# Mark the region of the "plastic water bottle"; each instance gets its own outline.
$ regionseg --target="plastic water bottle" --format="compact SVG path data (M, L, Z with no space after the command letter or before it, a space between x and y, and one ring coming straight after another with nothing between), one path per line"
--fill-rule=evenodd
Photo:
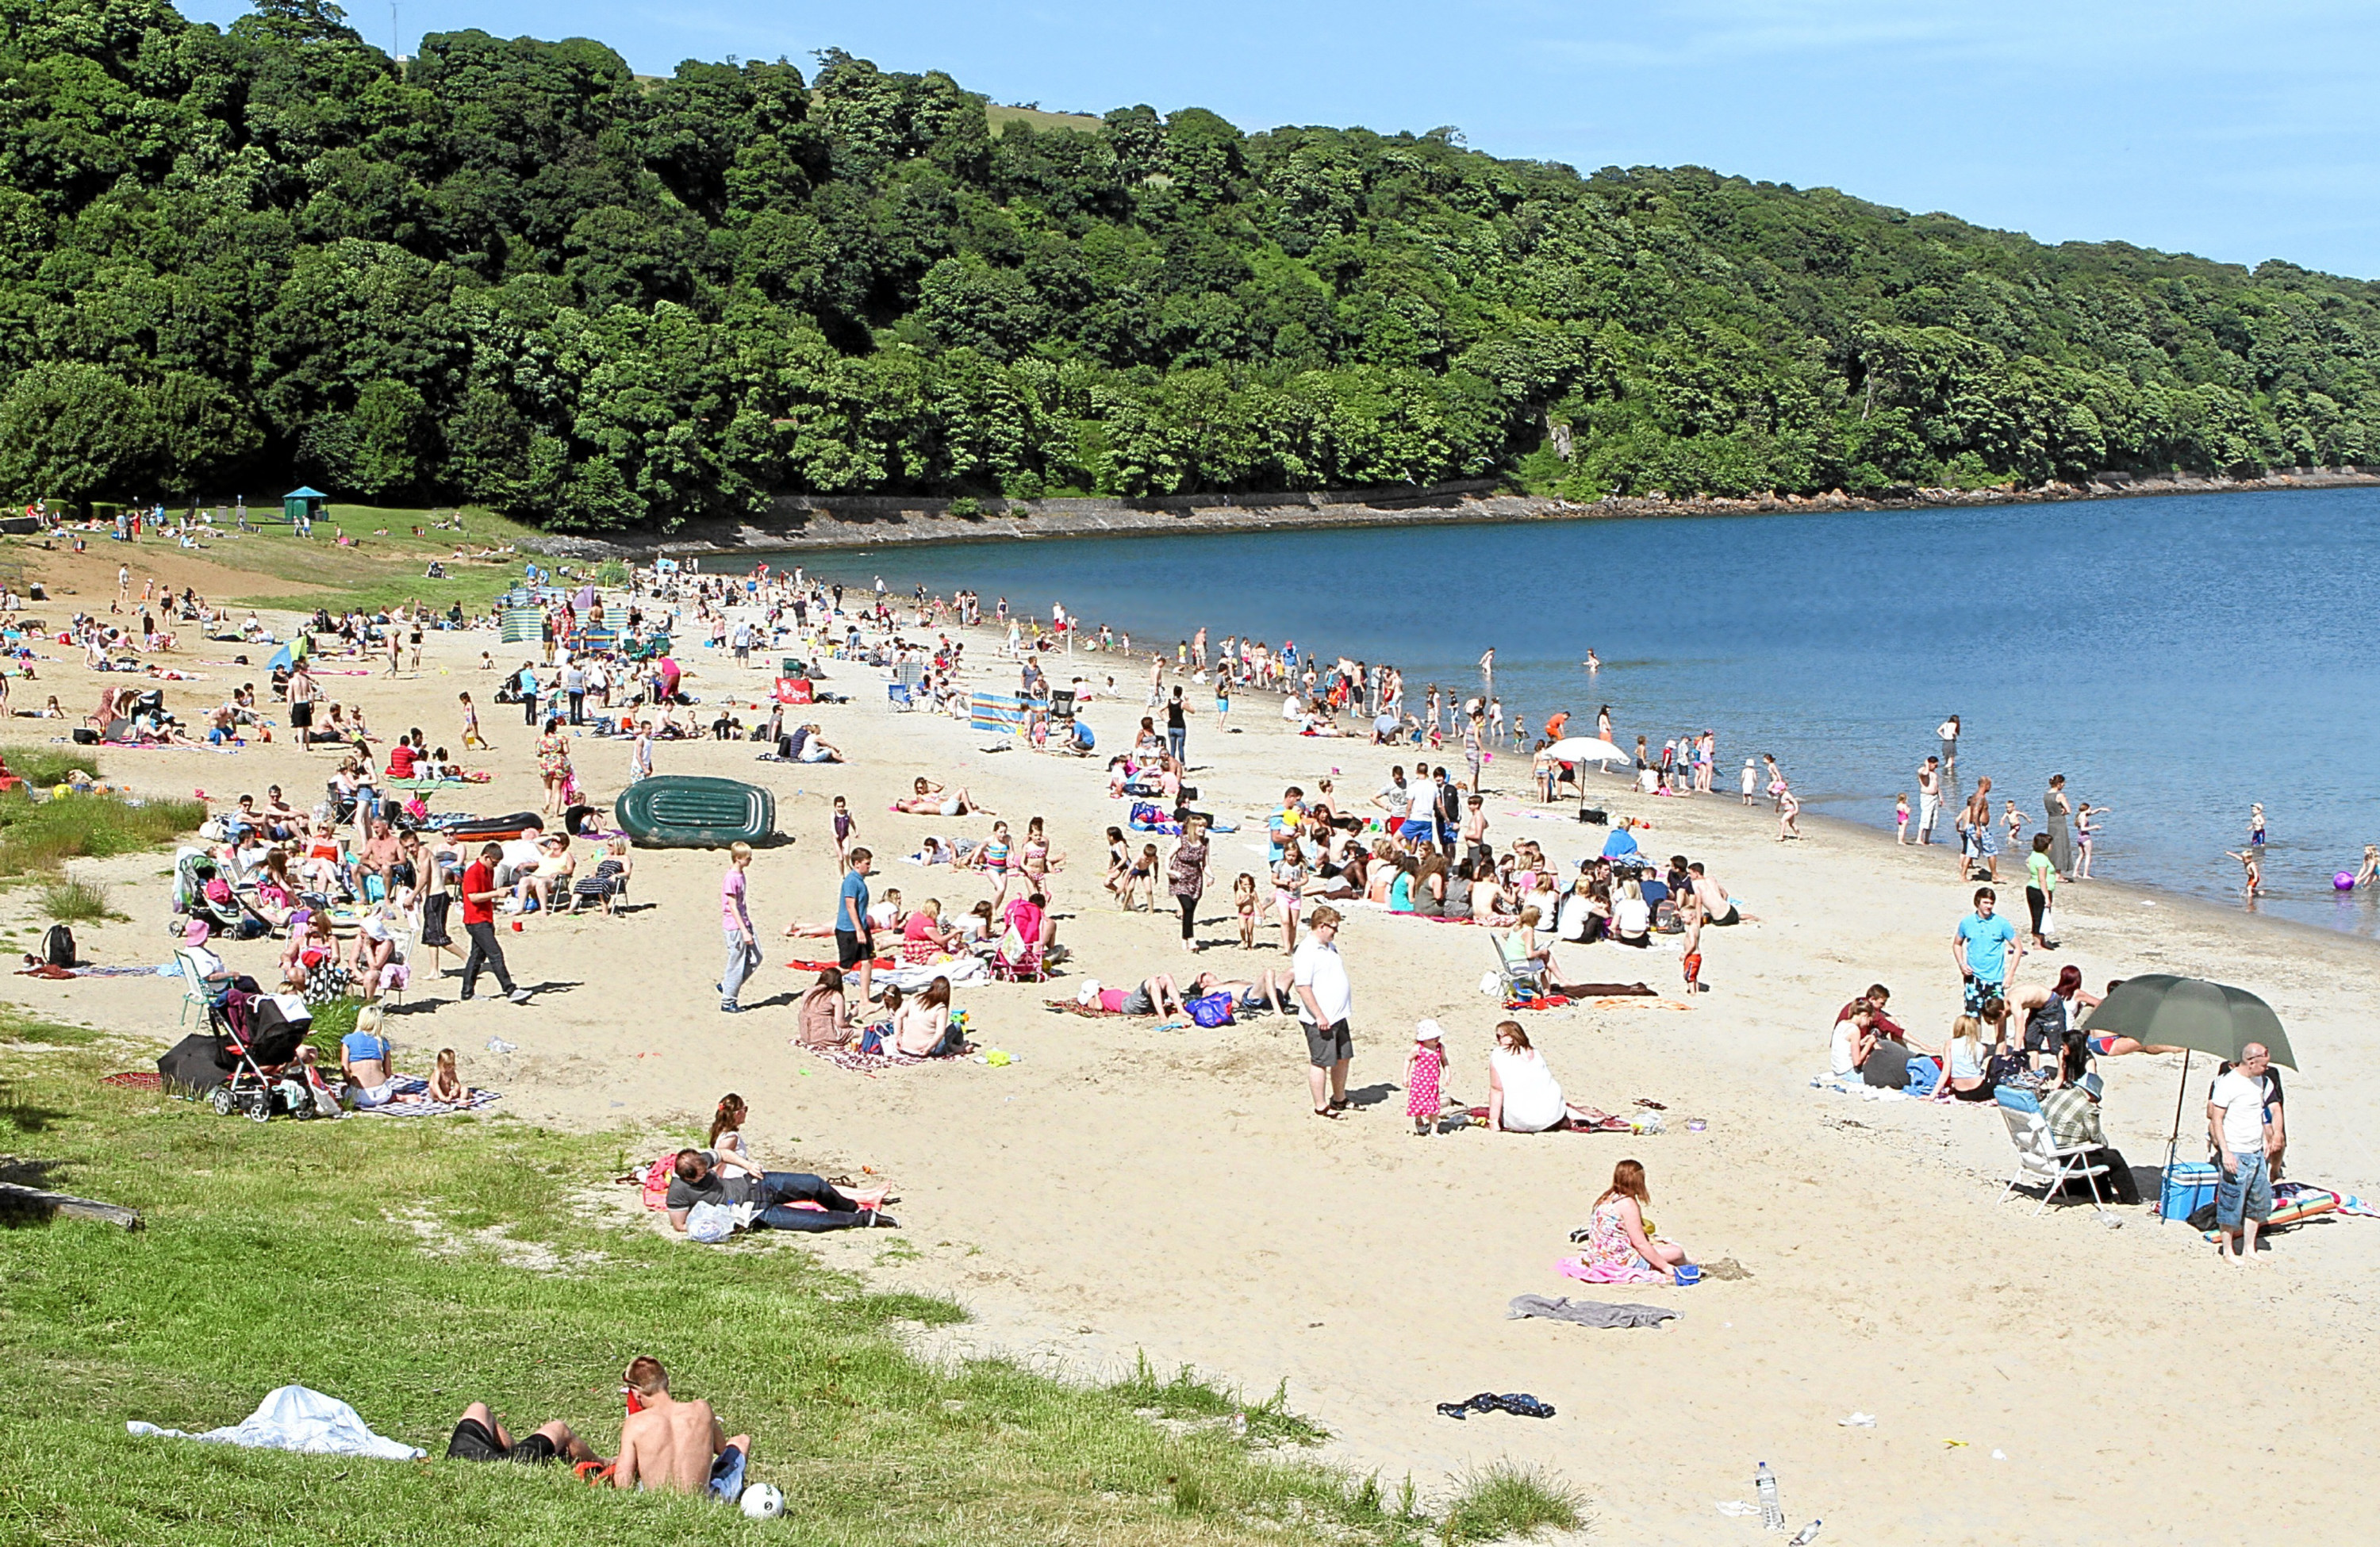
M1781 1532L1785 1528L1786 1522L1779 1500L1777 1480L1765 1459L1758 1464L1755 1480L1755 1492L1761 1513L1763 1529Z
M1822 1519L1814 1518L1796 1535L1791 1541L1787 1547L1805 1547L1819 1535L1822 1525Z

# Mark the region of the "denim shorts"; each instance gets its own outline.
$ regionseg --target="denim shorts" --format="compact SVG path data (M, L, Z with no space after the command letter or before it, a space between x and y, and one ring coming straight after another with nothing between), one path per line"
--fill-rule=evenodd
M2236 1170L2219 1175L2216 1201L2217 1227L2237 1232L2246 1217L2262 1223L2270 1217L2274 1201L2265 1153L2259 1151L2247 1155L2234 1156Z

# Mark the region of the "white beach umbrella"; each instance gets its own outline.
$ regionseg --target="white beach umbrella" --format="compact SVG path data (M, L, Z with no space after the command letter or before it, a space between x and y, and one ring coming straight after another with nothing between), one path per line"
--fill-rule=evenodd
M1564 762L1609 761L1633 762L1633 755L1620 749L1608 741L1592 737L1568 737L1555 743L1546 749L1546 755Z

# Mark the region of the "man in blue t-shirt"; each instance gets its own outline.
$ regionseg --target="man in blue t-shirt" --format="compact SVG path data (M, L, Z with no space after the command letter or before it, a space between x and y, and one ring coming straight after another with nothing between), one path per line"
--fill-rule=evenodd
M1973 895L1974 912L1960 921L1952 943L1954 961L1964 981L1966 1014L1980 1014L1986 1000L2006 998L2006 987L2023 954L2022 940L2009 920L1995 914L1996 894L1991 887L1982 887Z
M868 915L870 897L867 879L872 865L872 852L864 847L852 849L847 869L841 883L835 925L839 966L847 973L857 968L857 993L862 1006L869 1001L873 953Z

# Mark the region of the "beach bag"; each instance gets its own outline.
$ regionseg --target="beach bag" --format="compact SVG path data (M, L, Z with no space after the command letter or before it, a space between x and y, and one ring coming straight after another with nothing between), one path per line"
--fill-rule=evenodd
M864 1054L882 1054L886 1050L886 1041L890 1027L890 1022L866 1028L861 1034L857 1050Z
M76 944L70 930L63 923L56 923L49 929L44 936L43 956L47 965L61 968L71 968L77 965L78 956Z
M688 1212L686 1233L689 1239L707 1244L717 1244L726 1241L734 1233L736 1226L736 1212L730 1204L696 1203Z
M1233 1024L1233 997L1228 992L1190 998L1184 1006L1195 1023L1203 1028L1215 1028Z
M642 1179L641 1194L645 1208L652 1210L664 1209L667 1195L674 1175L674 1155L665 1155L653 1160Z

